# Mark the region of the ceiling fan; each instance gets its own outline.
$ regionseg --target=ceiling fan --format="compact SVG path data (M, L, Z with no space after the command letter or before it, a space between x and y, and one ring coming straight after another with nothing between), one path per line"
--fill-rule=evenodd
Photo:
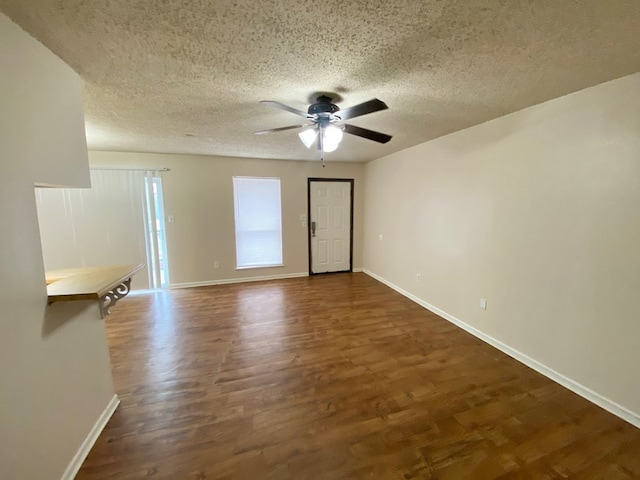
M317 139L317 148L321 153L321 157L324 167L324 153L336 150L341 140L344 132L381 143L386 143L391 140L392 136L368 129L359 127L349 124L342 123L343 121L379 111L387 109L387 105L379 99L373 99L342 110L332 102L332 98L323 94L317 97L316 102L309 106L307 112L302 111L275 101L261 101L260 103L287 111L307 119L311 123L294 125L253 132L257 134L263 134L293 129L304 128L298 135L307 148L310 148Z

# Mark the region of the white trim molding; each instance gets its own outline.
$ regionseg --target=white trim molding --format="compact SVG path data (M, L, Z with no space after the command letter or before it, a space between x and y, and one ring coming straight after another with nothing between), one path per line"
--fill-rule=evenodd
M521 352L470 325L412 294L382 277L364 268L364 273L377 280L430 311L459 327L548 378L633 425L640 428L640 415L588 388L574 380L569 378Z
M200 282L192 282L172 284L169 288L176 289L197 287L239 283L273 280L293 278L304 277L309 276L308 272L301 272L297 273L274 275L248 277L224 279L212 280Z
M363 268L353 268L352 271L354 273L359 273L363 272Z
M100 435L120 403L118 396L114 394L104 410L94 425L67 467L60 480L73 480L77 474L86 458Z

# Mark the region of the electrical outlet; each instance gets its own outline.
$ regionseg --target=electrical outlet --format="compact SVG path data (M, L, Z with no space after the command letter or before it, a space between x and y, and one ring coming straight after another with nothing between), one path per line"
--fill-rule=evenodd
M214 268L217 269L221 266L220 265L219 261L215 260L217 261L214 261Z
M485 299L480 299L480 307L482 310L486 310L487 308L487 300Z
M168 215L167 219L168 223L174 223L175 220L174 215Z
M416 276L416 282L421 282L421 274L417 273Z

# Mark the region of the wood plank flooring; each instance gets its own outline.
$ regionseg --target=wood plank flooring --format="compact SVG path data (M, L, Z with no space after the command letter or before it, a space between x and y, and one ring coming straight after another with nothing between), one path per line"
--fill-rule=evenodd
M76 479L293 479L297 480L380 479L640 479L640 431L531 370L363 274L336 274L278 281L230 285L130 296L116 306L106 321L116 388L121 404L82 467Z

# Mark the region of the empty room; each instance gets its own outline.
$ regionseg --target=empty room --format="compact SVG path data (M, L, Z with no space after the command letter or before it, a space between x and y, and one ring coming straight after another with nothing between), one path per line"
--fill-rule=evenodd
M9 480L134 479L639 479L640 473L640 93L640 3L630 0L566 2L356 1L142 1L0 0L0 301L0 478Z

